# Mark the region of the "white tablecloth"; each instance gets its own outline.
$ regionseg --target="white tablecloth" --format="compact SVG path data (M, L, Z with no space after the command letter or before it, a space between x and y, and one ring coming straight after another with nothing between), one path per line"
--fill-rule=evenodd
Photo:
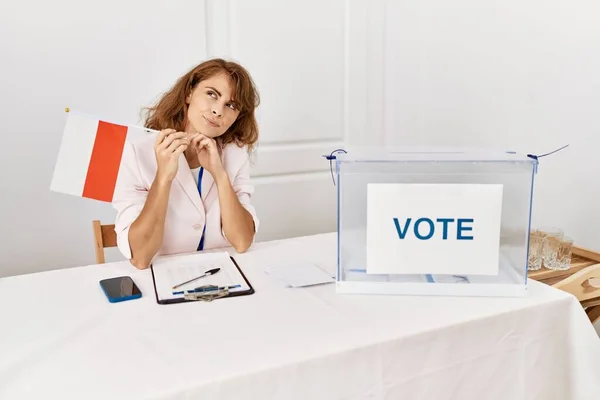
M266 399L412 399L543 400L600 399L600 340L576 300L570 295L532 281L527 298L468 298L336 295L333 284L301 289L285 288L264 274L265 267L297 258L309 259L334 272L335 266L335 233L266 243L258 243L248 253L234 256L255 288L255 295L213 301L161 306L155 302L150 271L137 271L126 262L68 269L0 279L0 399ZM141 299L112 304L107 301L97 281L119 275L131 275L144 293Z

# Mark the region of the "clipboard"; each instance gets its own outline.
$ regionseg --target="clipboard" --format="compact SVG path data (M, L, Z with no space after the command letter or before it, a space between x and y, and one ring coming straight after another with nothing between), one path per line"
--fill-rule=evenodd
M225 251L220 253L196 253L185 255L178 255L162 257L152 263L150 267L152 275L154 291L157 303L162 305L201 301L210 301L218 299L251 295L255 293L255 291L235 259ZM223 268L229 268L229 275L235 275L239 282L237 286L241 286L241 289L230 290L216 285L206 284L202 278L190 286L196 286L195 290L189 291L190 287L181 291L185 293L175 295L161 296L158 292L166 293L164 286L172 282L157 282L159 275L155 269L158 268L166 268L175 271L191 265L196 269L194 274L214 266L211 261L217 260L221 263L225 262L225 258L232 264L221 264ZM162 271L161 275L165 280L165 271ZM162 286L161 291L157 288ZM156 267L155 262L160 265Z

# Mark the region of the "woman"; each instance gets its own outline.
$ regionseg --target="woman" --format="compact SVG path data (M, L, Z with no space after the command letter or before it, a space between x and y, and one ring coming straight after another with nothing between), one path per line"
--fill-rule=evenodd
M237 252L245 252L253 242L258 228L258 219L249 199L254 190L249 180L249 152L257 142L258 134L255 110L259 103L259 98L250 75L241 65L215 58L200 64L181 77L150 111L145 123L146 128L161 131L147 140L126 145L113 203L117 211L115 227L119 250L137 268L146 269L156 255L181 253L220 247L233 246Z

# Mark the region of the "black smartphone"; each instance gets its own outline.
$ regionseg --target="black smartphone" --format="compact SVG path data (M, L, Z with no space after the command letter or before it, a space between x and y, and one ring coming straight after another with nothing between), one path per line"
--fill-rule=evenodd
M129 300L136 299L141 297L141 292L130 276L122 276L101 280L99 283L106 296L111 303L119 302Z

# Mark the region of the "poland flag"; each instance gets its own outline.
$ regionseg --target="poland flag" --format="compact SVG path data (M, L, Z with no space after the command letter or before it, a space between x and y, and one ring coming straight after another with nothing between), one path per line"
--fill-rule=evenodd
M123 151L126 142L140 140L157 131L139 127L121 125L100 120L93 117L70 111L68 115L50 188L53 191L111 203L120 169Z

